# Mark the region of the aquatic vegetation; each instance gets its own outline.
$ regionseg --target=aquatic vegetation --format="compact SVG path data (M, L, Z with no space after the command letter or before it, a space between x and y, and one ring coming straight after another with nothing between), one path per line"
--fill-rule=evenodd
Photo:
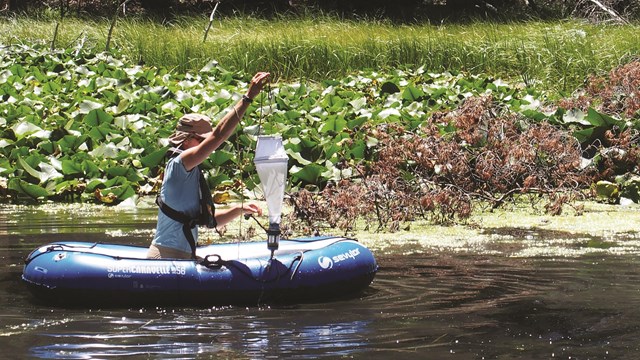
M611 70L607 76L593 76L589 78L585 88L574 96L559 101L560 108L568 110L562 116L562 122L571 129L591 159L598 172L596 190L600 196L611 202L630 201L637 202L640 197L637 176L640 171L640 150L638 146L640 125L640 74L640 61L635 60Z
M397 229L403 222L424 217L443 224L468 217L477 198L498 208L518 193L548 195L547 212L560 213L563 205L583 196L593 181L633 170L637 160L635 120L622 120L604 113L608 108L587 106L581 118L574 106L559 107L550 102L548 94L521 84L512 84L488 75L449 72L431 73L420 67L410 71L360 71L344 78L313 82L275 83L254 102L240 129L203 164L210 187L222 193L217 199L231 199L230 193L259 196L256 186L258 179L252 161L256 133L281 134L289 158L289 190L295 217L302 226L317 227L316 220L348 231L359 217L373 219L379 228ZM229 72L213 61L196 72L183 73L135 64L122 55L90 52L80 47L53 51L43 46L12 45L1 48L0 77L0 124L0 197L12 201L87 201L114 205L138 195L155 194L161 182L166 140L182 113L203 112L215 119L234 103L246 86L246 75ZM608 163L603 155L620 148L629 156L622 162ZM609 142L587 142L590 134L604 133ZM597 148L597 157L587 151L591 148Z
M576 139L566 132L545 122L535 123L516 113L501 108L491 95L469 98L455 110L434 113L417 128L410 131L397 125L384 124L367 130L378 142L369 150L374 154L371 161L356 165L357 176L335 182L316 194L302 190L291 197L294 204L295 217L310 226L322 224L351 231L356 218L364 218L384 229L398 230L401 224L418 219L428 219L436 223L450 223L470 217L476 203L485 203L492 209L498 208L521 194L535 194L529 201L548 201L546 208L549 213L560 214L563 205L585 197L583 191L592 182L592 171L588 168L581 168L581 148Z
M608 78L592 77L585 95L563 99L558 106L544 100L541 94L506 93L500 89L501 82L485 83L482 78L459 80L465 89L477 90L460 97L460 107L425 112L425 120L417 126L411 122L400 123L403 127L387 123L368 130L376 142L369 147L370 161L356 168L358 176L337 182L317 193L302 191L291 197L295 211L295 219L304 226L316 229L323 226L337 227L345 231L353 231L356 218L364 218L382 228L398 230L403 223L425 217L437 223L449 223L468 218L475 203L484 202L493 210L520 194L538 194L529 198L531 202L546 201L545 210L551 214L560 214L565 204L594 195L609 202L626 204L638 201L638 173L640 169L638 88L640 62L635 61L612 70ZM431 101L429 93L406 84L401 98ZM400 93L400 87L389 83L382 85L391 93Z
M176 120L184 113L203 110L216 113L233 102L235 88L242 85L242 80L212 64L199 74L170 74L166 69L148 68L135 65L123 58L104 53L92 54L80 48L51 51L43 47L14 45L0 48L3 58L0 70L0 94L4 101L0 108L0 121L3 125L0 143L0 173L6 186L2 188L4 197L16 198L22 195L35 199L72 200L97 200L103 203L117 203L138 193L150 193L159 180L159 171L167 146L165 139L174 129ZM207 163L208 169L225 162L231 158L223 148Z
M0 94L4 101L0 108L2 129L0 144L0 164L4 198L24 197L37 199L98 201L104 203L117 203L138 194L154 193L160 180L167 136L172 132L176 119L186 112L204 112L215 118L236 100L245 84L241 75L230 73L212 62L197 73L179 74L164 69L135 65L126 58L104 53L92 53L79 48L52 51L42 46L11 45L1 48ZM327 181L345 177L339 165L343 161L356 163L368 157L367 152L375 139L358 129L381 123L404 123L415 129L429 112L454 107L467 97L479 92L494 91L504 100L522 91L485 77L466 78L461 74L427 74L420 68L414 75L400 72L386 74L364 73L340 80L328 80L320 84L278 84L266 98L259 99L243 124L247 131L237 133L204 164L211 187L229 185L231 178L241 178L245 187L252 191L257 181L251 163L252 131L260 127L267 133L281 133L285 140L287 150L293 160L290 172L293 189L310 184L323 187ZM412 77L420 80L422 86L416 87L407 82Z

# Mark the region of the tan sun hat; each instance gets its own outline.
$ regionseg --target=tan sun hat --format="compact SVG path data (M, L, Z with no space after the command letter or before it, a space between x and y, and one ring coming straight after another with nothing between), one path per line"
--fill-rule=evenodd
M201 137L208 137L212 132L211 118L203 114L192 113L182 116L180 119L173 134L170 136L169 140L172 144L176 145L180 144L190 136L195 134Z

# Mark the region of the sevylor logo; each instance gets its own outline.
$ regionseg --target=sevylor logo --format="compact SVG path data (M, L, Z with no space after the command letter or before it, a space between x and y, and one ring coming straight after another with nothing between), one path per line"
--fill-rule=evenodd
M318 262L321 268L325 269L329 269L333 267L333 261L328 257L324 256L320 256L318 259Z
M336 255L330 258L325 256L320 256L318 259L318 264L324 269L330 269L333 267L334 263L338 263L350 259L355 259L360 253L359 249L356 248L344 253Z

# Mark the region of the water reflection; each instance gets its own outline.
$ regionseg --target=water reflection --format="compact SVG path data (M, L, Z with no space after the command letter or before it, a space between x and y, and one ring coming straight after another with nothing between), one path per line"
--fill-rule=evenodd
M0 267L0 345L7 358L87 359L92 358L160 358L183 359L220 357L237 359L292 358L298 359L350 357L372 359L406 358L489 359L520 358L636 359L640 353L640 269L637 251L615 252L616 248L638 240L637 233L624 238L599 237L525 230L497 230L492 236L496 241L482 244L488 251L462 253L441 248L424 246L425 240L419 238L376 253L381 268L373 284L362 297L348 300L283 307L263 307L88 309L51 308L34 304L19 279L23 258L30 250L43 243L62 239L123 242L147 244L155 222L155 209L144 211L105 210L98 213L84 210L72 213L61 210L52 212L24 208L0 213ZM554 248L594 249L573 257ZM550 247L546 255L523 256L529 248L541 248Z
M29 347L29 356L40 358L60 358L83 359L102 357L118 357L144 354L175 358L182 356L191 357L195 354L205 354L237 357L262 358L275 354L290 355L299 358L315 358L321 355L341 356L353 353L368 343L367 337L370 320L355 319L351 321L331 322L295 316L296 310L265 309L261 310L235 309L223 309L218 316L207 315L201 310L187 310L153 313L144 312L124 318L111 318L106 314L98 312L91 318L77 319L72 322L61 322L55 326L50 326L37 338L43 344ZM255 310L267 315L263 318L252 314Z

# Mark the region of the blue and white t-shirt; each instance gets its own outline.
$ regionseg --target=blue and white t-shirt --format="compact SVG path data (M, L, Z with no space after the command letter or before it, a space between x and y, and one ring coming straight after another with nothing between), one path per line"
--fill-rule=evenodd
M163 183L160 191L160 195L163 202L170 207L191 217L196 217L199 213L200 202L199 173L197 167L188 172L183 165L181 157L177 156L169 160L166 166ZM172 219L159 210L155 237L151 244L166 247L189 253L191 253L191 248L183 232L183 224ZM191 229L194 238L197 244L198 235L197 226Z

